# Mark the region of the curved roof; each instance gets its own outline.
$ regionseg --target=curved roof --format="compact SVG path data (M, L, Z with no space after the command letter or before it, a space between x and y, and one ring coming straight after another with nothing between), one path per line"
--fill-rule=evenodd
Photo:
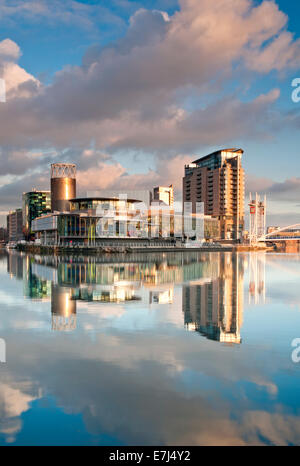
M119 199L119 197L83 197L85 198L81 198L69 199L69 202L80 202L99 201L111 201L126 200L127 202L134 203L142 202L141 200L135 199L129 199L131 198L123 199Z

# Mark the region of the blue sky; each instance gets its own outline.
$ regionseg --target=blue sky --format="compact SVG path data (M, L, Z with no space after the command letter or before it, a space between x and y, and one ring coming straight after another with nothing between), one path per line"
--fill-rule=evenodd
M89 1L67 0L0 0L0 76L7 81L7 102L0 107L0 163L0 222L4 223L6 211L21 205L21 193L33 187L47 188L49 183L49 164L54 161L69 160L78 163L80 188L84 193L87 189L145 187L173 182L179 200L184 163L217 148L228 146L242 147L245 151L243 163L247 174L247 190L267 192L269 203L269 224L300 221L300 170L299 147L300 105L291 101L291 81L300 75L300 4L291 0L264 1L240 0L217 0L212 3L207 0L99 0Z
M88 47L95 44L105 45L125 35L131 15L140 8L157 9L161 8L171 14L179 7L177 1L162 2L155 0L119 2L112 0L89 0L76 2L90 7L91 27L85 27L78 24L59 24L55 21L37 20L27 19L22 15L12 22L1 22L1 39L8 37L22 45L23 54L19 63L29 72L35 75L41 75L45 79L50 80L54 73L61 69L66 65L80 65L83 55ZM92 17L93 10L98 6L103 8L99 14L100 18L94 21ZM16 28L16 23L21 26ZM168 8L163 6L172 5Z

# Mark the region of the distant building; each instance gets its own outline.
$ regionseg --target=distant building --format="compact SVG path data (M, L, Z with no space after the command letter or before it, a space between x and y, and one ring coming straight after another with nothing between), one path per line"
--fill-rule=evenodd
M8 238L7 235L7 229L3 227L0 227L0 242L6 242Z
M40 191L34 190L23 194L23 226L29 233L31 230L31 226L32 222L35 218L39 217L44 214L51 212L51 195L50 191Z
M146 215L148 218L148 229L149 235L153 238L166 238L182 236L182 215L177 216L174 211L174 208L163 201L154 200L151 204L151 206ZM176 224L179 216L180 224L179 229Z
M23 239L23 220L22 209L20 208L14 211L10 212L7 217L7 222L8 240L14 242L18 241Z
M223 149L196 160L192 163L185 166L185 175L183 179L183 210L185 202L192 202L192 212L196 214L196 203L204 202L204 214L218 219L220 224L220 233L221 239L226 239L237 240L241 238L244 227L244 171L241 165L243 149Z
M154 188L153 191L153 200L156 201L161 201L170 206L171 207L173 207L174 203L174 194L173 185L168 186L170 187L159 186Z
M216 218L209 216L204 216L204 236L205 240L219 240L220 238L220 223L217 218Z

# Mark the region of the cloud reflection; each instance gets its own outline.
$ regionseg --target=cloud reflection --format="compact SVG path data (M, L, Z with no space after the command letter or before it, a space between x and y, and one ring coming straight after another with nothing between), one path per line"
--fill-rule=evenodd
M260 342L257 346L251 343L252 335L247 326L241 344L233 344L232 336L239 337L243 329L243 293L249 286L244 282L248 266L248 255L192 254L139 256L131 255L126 258L108 257L104 261L72 258L8 257L8 272L23 284L23 290L33 309L22 311L17 306L14 315L6 316L4 307L0 312L4 320L9 351L8 364L0 368L5 378L5 387L0 386L1 430L13 442L18 443L18 433L22 429L21 416L26 410L31 417L30 402L37 398L36 388L55 399L57 409L62 408L65 413L82 415L88 434L97 436L99 444L104 433L119 444L198 445L295 444L300 433L299 406L282 398L283 382L276 374L289 373L293 384L297 384L297 373L289 358L276 358L276 343ZM7 324L21 317L28 325L39 308L39 318L48 322L48 327L37 330L27 325L25 332ZM77 325L70 328L71 332L51 331L54 316L66 318L77 316ZM186 294L188 289L195 299L190 299L190 311L186 307ZM126 300L122 288L140 299ZM192 323L196 332L186 332L186 325ZM5 276L1 267L2 281L0 287L5 287ZM219 337L230 334L230 346L227 339ZM35 441L27 431L29 443ZM59 441L53 432L53 444ZM260 319L260 326L267 325ZM28 381L24 390L24 381Z

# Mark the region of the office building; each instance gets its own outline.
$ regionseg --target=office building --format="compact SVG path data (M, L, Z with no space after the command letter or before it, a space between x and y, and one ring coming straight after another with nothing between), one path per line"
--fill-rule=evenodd
M26 232L30 233L32 221L36 218L41 216L44 214L51 212L51 195L50 191L40 191L34 190L23 194L23 226Z
M168 186L170 187L159 186L154 188L153 191L153 198L154 202L159 201L161 201L168 205L168 206L173 207L174 203L174 194L173 185Z
M7 224L8 240L12 242L15 242L23 239L23 220L22 209L20 208L14 211L10 212L9 213L7 217Z
M8 241L7 240L7 229L3 227L0 227L0 243Z
M218 219L220 226L220 235L221 239L239 240L242 236L244 225L244 171L241 165L243 149L223 149L196 160L190 164L185 166L185 175L183 179L183 210L185 207L185 203L189 201L192 205L192 212L196 214L196 203L204 202L204 214Z

